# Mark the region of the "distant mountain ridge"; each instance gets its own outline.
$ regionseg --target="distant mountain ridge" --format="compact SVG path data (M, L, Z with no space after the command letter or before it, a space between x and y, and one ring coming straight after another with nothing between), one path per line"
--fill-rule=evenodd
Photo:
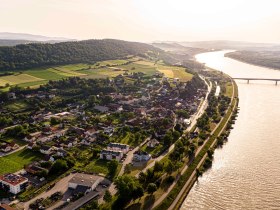
M202 53L210 50L203 48L192 47L184 46L179 43L173 42L168 43L164 42L153 42L152 45L163 50L172 52L174 53L183 54L190 57L194 56L196 54Z
M0 46L13 46L21 44L38 43L36 42L47 43L55 43L69 41L76 41L75 39L71 39L60 37L49 37L45 36L37 35L22 33L16 33L4 32L0 32Z
M18 33L4 32L0 32L0 39L9 40L18 40L35 41L41 42L50 41L75 41L75 39L71 39L62 37L50 37L39 35L30 34L24 33Z
M268 43L255 43L251 42L235 41L221 40L218 40L214 41L203 41L189 42L185 41L180 42L176 41L171 41L161 42L163 43L172 44L176 43L185 47L198 48L213 50L213 49L217 50L222 49L244 50L251 50L255 51L262 50L269 50L276 51L280 49L280 44Z

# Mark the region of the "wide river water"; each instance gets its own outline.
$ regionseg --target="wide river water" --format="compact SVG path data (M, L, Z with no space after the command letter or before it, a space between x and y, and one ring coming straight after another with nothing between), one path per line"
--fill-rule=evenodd
M241 209L280 209L280 83L277 87L273 81L250 81L250 85L245 81L236 81L239 89L239 103L240 111L233 130L232 130L228 140L222 148L215 150L214 159L212 167L200 177L198 181L193 187L181 208L182 210L191 209L230 209L234 210ZM272 78L276 78L280 79L280 71L270 69L247 64L224 57L225 51L220 51L200 54L196 56L198 61L206 64L206 66L220 70L234 77Z

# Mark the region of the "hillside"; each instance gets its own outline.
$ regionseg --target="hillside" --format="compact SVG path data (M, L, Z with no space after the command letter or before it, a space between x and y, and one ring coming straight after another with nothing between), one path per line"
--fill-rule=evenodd
M190 47L184 46L180 44L176 43L175 43L157 42L153 43L152 44L152 45L163 50L177 53L186 55L187 56L191 57L197 54L209 51L209 50L202 48Z
M172 61L172 58L168 58L163 51L148 44L109 39L102 40L88 40L76 42L64 42L52 44L33 43L31 44L19 45L11 47L0 47L0 71L15 70L54 65L84 63L93 63L97 61L120 59L130 55L145 55L149 52L156 55L165 57Z
M236 52L231 52L224 55L227 57L228 57L244 62L256 65L280 70L280 51L234 51Z

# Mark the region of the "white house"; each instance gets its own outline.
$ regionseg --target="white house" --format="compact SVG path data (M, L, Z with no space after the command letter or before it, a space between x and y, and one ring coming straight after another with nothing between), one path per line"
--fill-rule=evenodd
M1 146L1 150L6 153L11 151L12 149L12 147L8 144L3 145Z
M108 135L112 135L114 131L114 127L110 126L104 128L104 133Z
M156 146L160 143L155 139L151 139L151 140L147 142L147 146L151 148L157 147Z
M73 177L68 183L68 188L76 190L79 188L80 188L79 191L85 193L87 193L94 190L97 186L104 178L97 176L96 176L89 174L76 173Z
M108 143L110 144L106 147L110 150L116 151L120 151L124 153L125 155L129 150L129 145L117 143Z
M9 94L8 92L8 98L11 99L16 99L16 94L14 92L10 92Z
M110 150L106 149L103 149L100 153L100 159L109 160L115 160L120 161L123 156L123 152L119 151Z
M148 153L144 151L139 150L135 152L134 152L133 156L133 160L136 161L148 161L151 157L152 156Z
M63 157L67 156L68 153L63 149L58 149L56 154L59 156Z
M90 128L92 129L87 130L85 133L86 136L95 137L98 132L99 134L99 131L94 128Z
M31 148L32 150L34 146L35 148L36 144L32 142L30 142L27 147L27 148L31 150Z
M178 78L174 78L173 81L174 84L179 84L180 83L180 79Z
M43 146L40 148L40 152L43 154L46 154L47 155L51 154L52 150L52 148L48 146Z
M90 146L91 142L86 139L82 139L81 144L88 146Z
M8 174L0 176L0 189L3 189L9 191L10 193L17 194L22 191L25 190L28 184L28 179L22 176L13 174L9 173L11 174Z

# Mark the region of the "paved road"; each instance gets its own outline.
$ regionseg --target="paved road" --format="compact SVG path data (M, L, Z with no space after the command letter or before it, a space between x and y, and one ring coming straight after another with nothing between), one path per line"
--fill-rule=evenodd
M67 176L66 176L56 183L54 187L48 191L46 191L43 193L42 193L29 201L22 203L23 208L26 210L27 210L29 209L29 205L35 201L36 200L41 198L45 198L44 199L50 196L56 192L61 192L63 194L67 191L68 187L68 183L70 180L74 175L75 174L71 174Z
M210 83L210 87L208 84L208 91L204 101L203 100L203 104L201 105L199 110L198 110L196 115L194 115L191 126L188 127L188 130L184 131L186 132L191 130L196 124L197 119L203 114L206 109L208 104L207 101L208 96L212 88L212 83ZM168 190L164 192L160 198L156 200L152 207L153 208L160 204L168 195L170 192L174 187L177 183L181 175L180 175L178 176L177 176L175 181L173 183L168 189ZM203 145L201 145L198 149L195 154L195 158L197 156L206 143L208 141L204 141ZM185 172L188 168L189 164L187 164L183 169L180 174L184 174ZM212 131L211 134L212 136L212 133L215 131ZM219 123L217 126L218 127Z
M144 142L143 142L138 146L131 151L130 150L127 154L127 156L122 165L122 167L120 171L118 176L120 176L124 174L125 166L130 163L132 162L134 152L135 152L141 147L147 143L150 139L150 137L146 138Z
M81 207L85 204L87 203L99 195L99 192L93 191L90 192L81 198L74 202L68 205L64 208L61 210L75 210Z
M207 84L208 90L204 100L199 109L191 118L191 123L188 128L184 131L184 133L189 132L196 124L198 118L203 114L206 109L208 105L208 103L207 99L210 92L212 88L212 84L211 82L209 86L208 84L202 76L199 77L204 80L205 84ZM160 161L161 160L174 149L175 145L175 143L174 143L162 154L158 157L154 159L153 160L153 161L142 170L142 172L146 172L149 168L152 168L155 164L156 161ZM140 173L140 172L135 176L138 177Z
M173 210L181 197L182 197L183 194L190 185L196 176L196 171L194 171L179 193L176 198L168 209L169 210ZM197 167L198 168L200 168L207 156L207 154L205 154L203 158L201 160ZM218 136L222 134L227 125L227 123L226 122L225 124L219 133ZM216 126L215 130L211 132L211 136L214 133L219 126L222 120L221 120L219 124ZM234 96L235 92L235 88L233 88L233 93L231 99L231 103L232 103ZM213 147L215 145L216 141L216 139L211 145L210 147ZM185 167L183 171L182 170L182 174L186 171L188 167ZM230 120L233 113L230 114L232 115L228 118L227 122ZM236 103L235 106L233 109L236 107ZM234 85L233 83L232 81L232 85ZM172 189L174 187L173 185ZM161 202L163 200L162 198ZM157 206L159 204L158 202ZM156 206L155 204L154 206Z
M184 131L185 133L190 131L193 126L195 126L197 119L203 114L207 107L208 103L207 99L210 92L212 88L212 84L211 82L209 86L208 84L202 76L199 77L202 79L203 79L208 88L208 90L204 100L199 108L196 113L192 116L191 121L191 123L188 128ZM142 170L142 172L146 172L149 168L152 168L155 164L156 161L160 161L161 160L174 149L175 145L175 143L174 143L162 154L158 157L154 159L153 160L153 161ZM133 154L139 147L138 145L138 147L133 150L134 151L130 151L125 161L119 174L119 176L123 174L124 172L124 168L127 163L129 163L129 160L132 159L133 155ZM110 193L113 195L117 193L117 191L114 184L112 183L109 188ZM146 141L141 144L140 147L146 143L148 139L146 139ZM140 172L136 174L136 177L138 177ZM102 202L102 199L100 199L99 202Z
M123 175L124 174L125 166L130 163L132 162L133 157L133 153L139 149L141 147L147 143L150 139L150 137L148 137L148 138L138 146L131 151L130 150L127 154L127 156L125 160L122 165L122 167L118 175L119 176ZM117 191L117 188L116 190L115 186L113 182L108 189L112 195L115 195ZM103 200L101 197L99 200L100 204L101 202L102 204Z

